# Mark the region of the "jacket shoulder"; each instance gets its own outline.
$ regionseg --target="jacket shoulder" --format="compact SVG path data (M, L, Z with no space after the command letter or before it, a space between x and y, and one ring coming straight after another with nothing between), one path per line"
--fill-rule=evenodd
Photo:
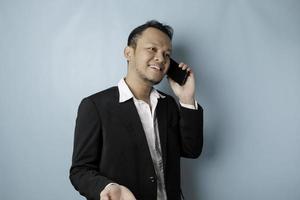
M84 98L92 101L97 104L103 104L103 105L115 102L119 102L118 101L119 96L118 87L114 86L109 88L91 95L87 97Z

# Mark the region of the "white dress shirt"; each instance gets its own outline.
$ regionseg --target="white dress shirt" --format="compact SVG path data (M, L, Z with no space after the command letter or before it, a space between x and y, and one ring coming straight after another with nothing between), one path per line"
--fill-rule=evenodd
M150 94L150 105L143 101L135 98L129 88L124 79L121 79L118 84L119 94L119 103L123 102L133 98L136 107L144 130L150 152L156 174L157 180L157 200L167 200L165 185L164 174L163 166L162 153L159 134L158 125L156 114L156 108L159 98L164 98L166 97L153 88ZM181 106L192 109L197 109L197 102L195 102L195 106L193 105L181 104Z

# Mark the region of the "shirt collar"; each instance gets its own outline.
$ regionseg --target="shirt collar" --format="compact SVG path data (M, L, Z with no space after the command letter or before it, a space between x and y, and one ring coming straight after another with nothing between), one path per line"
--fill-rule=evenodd
M123 77L118 83L119 97L119 103L125 102L126 101L132 98L135 98L128 86ZM161 98L165 98L165 96L161 94L154 88L153 88L150 94L150 99L154 98L156 99Z

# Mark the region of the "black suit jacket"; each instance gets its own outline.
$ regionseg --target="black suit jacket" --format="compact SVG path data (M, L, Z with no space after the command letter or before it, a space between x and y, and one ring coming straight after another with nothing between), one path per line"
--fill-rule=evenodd
M155 200L157 192L156 176L151 156L144 131L136 108L132 99L119 104L119 92L117 87L116 86L83 99L79 107L76 121L73 156L70 172L70 179L74 187L85 197L90 200L99 200L99 194L108 183L115 182L125 186L130 189L138 200ZM202 149L203 139L203 113L202 109L198 104L198 110L194 110L181 107L179 108L174 99L170 95L163 94L167 98L160 98L156 108L163 159L163 163L167 196L170 200L180 200L180 157L197 158L200 154Z

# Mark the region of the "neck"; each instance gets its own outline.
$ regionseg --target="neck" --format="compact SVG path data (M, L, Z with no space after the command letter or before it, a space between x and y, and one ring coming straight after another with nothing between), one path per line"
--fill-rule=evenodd
M134 80L127 75L125 78L125 81L131 91L135 97L137 99L142 100L149 104L150 100L150 93L152 89L152 85L151 84L147 84L144 82L136 80Z

